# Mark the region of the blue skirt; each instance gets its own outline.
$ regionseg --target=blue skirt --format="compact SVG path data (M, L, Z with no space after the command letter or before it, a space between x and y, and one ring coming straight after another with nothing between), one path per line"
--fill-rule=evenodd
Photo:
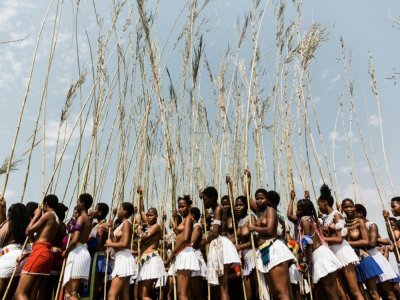
M362 283L366 281L371 278L376 277L382 274L383 272L381 268L379 266L371 256L367 256L369 257L362 258L359 263L360 264L356 265L356 269L357 281Z
M392 283L400 283L400 278L398 275L397 277L389 281Z

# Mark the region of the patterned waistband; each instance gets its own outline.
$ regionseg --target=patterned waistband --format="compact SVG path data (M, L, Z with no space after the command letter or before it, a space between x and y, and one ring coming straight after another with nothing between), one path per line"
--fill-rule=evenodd
M266 240L263 244L259 246L259 250L261 250L272 245L277 239L275 238L267 240Z
M19 244L10 244L5 247L0 249L0 257L12 251L16 250L21 249L21 245Z
M140 266L141 266L154 257L160 256L157 250L150 252L142 255L139 261Z

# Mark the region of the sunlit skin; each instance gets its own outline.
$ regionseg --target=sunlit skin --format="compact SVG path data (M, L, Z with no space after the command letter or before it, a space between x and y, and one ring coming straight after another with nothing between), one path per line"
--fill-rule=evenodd
M369 247L369 239L368 232L366 228L365 223L363 219L359 219L359 228L353 230L349 230L347 237L349 244L354 248L362 248ZM367 288L368 293L370 298L376 300L380 299L376 283L377 277L373 277L364 282ZM353 202L349 200L344 200L342 203L342 207L343 211L346 215L346 220L349 221L356 219L355 211L355 207Z
M339 278L340 286L339 290L342 289L346 290L346 293L353 299L359 300L364 299L359 289L356 277L356 272L355 267L352 263L339 270ZM341 233L342 229L335 229L335 225L343 218L340 214L336 214L334 217L333 223L326 227L323 228L323 233L325 237L325 241L329 245L340 244L344 241ZM317 202L318 206L320 212L324 214L329 214L333 212L333 208L330 206L326 200L320 198ZM340 294L340 299L346 299L345 295ZM346 285L343 283L346 282Z
M380 293L383 299L393 300L397 299L392 285L390 281L380 282L380 280L377 284L379 293ZM379 234L378 228L376 224L372 224L369 229L368 232L369 240L369 244L370 248L374 248L377 247ZM367 222L367 220L364 215L362 211L357 211L356 209L355 213L355 217L366 222Z
M315 228L312 223L311 218L300 218L304 215L303 212L304 210L302 205L298 204L296 214L298 218L300 223L299 223L303 231L303 234L312 236L313 242L312 244L307 246L305 250L305 255L307 263L310 264L312 261L312 255L314 251L318 249L321 245L321 241L318 235L319 234L315 234ZM337 271L335 271L321 278L320 279L317 284L315 284L317 294L322 298L322 294L325 299L330 300L336 300L338 296ZM309 214L308 217L312 217Z
M202 276L192 276L191 278L190 289L190 295L191 299L197 300L201 300L204 299L205 295L204 290L204 281ZM197 250L199 249L201 240L203 235L202 228L204 228L202 224L201 226L194 226L193 229L191 240L191 244L194 249ZM200 216L200 220L196 220L195 216L191 214L188 215L193 219L193 223L196 223L203 220L202 216Z
M119 236L114 236L111 232L111 237L106 241L105 246L108 247L113 247L117 252L126 249L130 249L131 242L133 230L132 224L129 222L125 222L129 216L127 211L121 206L118 211L117 216L121 222L122 226L121 233ZM129 283L130 277L120 277L116 276L118 277L113 278L111 284L110 289L108 293L108 299L115 300L113 299L129 300Z
M173 259L175 259L176 255L190 243L193 229L193 219L190 217L188 217L190 207L187 203L185 199L178 199L178 211L183 219L176 229L175 233L177 234L176 239L176 244L170 256L164 264L169 265ZM189 290L191 275L191 270L177 270L177 277L178 299L183 300L189 299Z
M214 217L214 220L218 220L221 221L221 225L213 224L208 236L207 239L203 239L201 242L201 246L205 246L206 244L211 242L212 240L217 238L222 232L224 232L223 228L225 228L226 224L226 213L223 209L218 203L216 198L207 196L209 195L201 194L202 198L205 208L209 209L212 208ZM224 267L224 271L223 275L218 278L221 295L220 300L229 300L228 287L228 280L229 270L231 265L227 263Z
M142 216L142 220L148 224L148 230L144 233L142 233L140 237L141 245L140 249L142 254L151 253L149 252L157 251L158 249L159 242L162 236L162 232L161 227L157 222L158 215L155 210L149 209L146 214L144 214L143 203L142 201L140 207L140 212ZM139 299L150 300L151 298L153 287L157 279L152 279L150 280L143 280L138 283L138 291ZM142 190L138 188L138 192L142 198Z
M252 247L250 239L250 232L247 224L237 228L237 232L238 244L235 245L237 250L239 251L247 249L251 249ZM253 269L251 273L243 278L244 279L247 299L252 299L253 295L253 291L256 290L256 269ZM242 198L237 198L235 202L235 214L238 221L239 221L247 216L247 206L244 202ZM251 222L253 223L255 222L254 217Z
M258 232L259 236L259 246L263 244L267 240L274 238L277 238L278 217L274 203L271 203L264 193L259 192L255 196L256 203L259 210L263 212L261 217L257 221L255 225L249 224L249 232ZM289 275L289 262L287 261L272 268L266 275L266 280L271 288L272 295L277 299L286 300L290 300L291 291L291 287Z
M221 205L224 211L226 216L227 216L226 227L224 232L222 232L222 235L224 235L230 239L234 244L235 242L234 231L232 215L231 210L231 205L229 199L225 198L221 200Z
M59 230L61 225L56 220L55 215L51 212L54 212L54 209L49 207L47 204L43 204L43 207L40 207L35 210L34 216L26 230L26 235L32 235L37 232L37 242L45 242L53 244L56 236ZM22 300L31 298L36 297L38 291L37 290L40 286L44 276L38 275L25 274L21 274L20 280L15 294L15 299Z
M400 203L396 201L391 201L391 210L393 215L397 217L400 216Z

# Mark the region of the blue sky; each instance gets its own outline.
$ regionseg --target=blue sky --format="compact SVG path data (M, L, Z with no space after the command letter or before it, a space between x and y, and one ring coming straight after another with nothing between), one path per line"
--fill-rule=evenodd
M316 109L329 162L332 170L332 141L335 140L335 154L337 186L341 198L350 197L366 204L370 218L380 225L382 235L386 235L381 214L381 206L362 147L354 118L352 124L349 117L348 95L341 55L340 37L344 40L346 57L351 60L349 75L354 85L354 100L358 119L373 163L373 148L377 165L375 171L387 207L389 199L397 192L400 176L397 171L400 165L397 126L400 104L398 99L400 63L398 57L400 50L400 30L396 21L400 16L400 4L396 1L359 1L308 1L302 5L301 26L302 35L315 21L324 24L327 29L327 39L316 52L310 67L311 96ZM0 126L1 146L0 159L5 159L9 154L32 60L35 43L49 2L3 0L1 4L0 27L0 100L2 115ZM73 18L77 4L67 1L62 6L58 38L47 93L46 136L46 181L51 173L61 110L69 84L78 78L78 69ZM216 73L229 46L234 49L238 38L237 19L243 25L243 18L251 9L251 1L210 1L201 13L197 25L204 21L201 26L205 44L205 53L212 69ZM154 12L153 36L160 52L170 33L172 38L167 42L160 66L168 66L174 83L179 86L181 65L182 42L174 49L174 43L186 20L189 6L180 1L149 2L149 9ZM30 141L45 80L57 4L56 0L51 5L40 41L25 113L15 155L20 156L30 148ZM79 49L79 61L81 68L91 72L90 47L96 62L98 34L102 35L104 41L111 22L112 11L110 3L97 3L97 10L103 21L101 30L97 25L91 1L80 1L77 34ZM265 6L266 11L261 23L259 41L264 66L268 73L262 87L268 92L274 81L274 45L276 1L265 2L261 1L259 11ZM40 144L34 152L25 201L41 201L41 149ZM368 70L370 52L373 58L379 93L385 146L388 164L395 191L391 189L383 158L377 103L371 90ZM26 158L19 169L11 174L6 195L9 203L18 202L26 168ZM212 94L206 70L202 65L200 76L201 86L199 91L209 108L211 118L218 113L216 105L208 100ZM138 22L136 2L128 2L121 11L117 27L121 29L126 18L133 14L131 27ZM117 56L114 47L117 38L111 36L110 44L104 57L109 58L107 66L109 81L116 70ZM351 176L352 168L347 158L346 138L352 142L355 169L358 179L357 192L354 196ZM79 138L75 132L62 162L67 166L71 163ZM244 65L248 66L251 60L251 43L246 43L237 55ZM271 133L264 132L268 171L272 168ZM70 130L79 113L78 99L75 99L71 111L65 137L69 136ZM90 114L84 136L83 152L88 151L93 120ZM292 2L287 1L285 15L285 27L296 18ZM105 182L104 199L109 199L112 192L114 171L110 171L110 176ZM317 186L322 183L314 156L311 155L313 176ZM343 99L345 132L340 116L335 131L335 125L341 96ZM312 130L318 154L322 162L322 150L314 123ZM92 80L89 75L83 89L83 100L89 93ZM63 168L59 178L63 185L68 178L69 168ZM297 194L302 194L299 176L295 174ZM128 45L129 36L125 33L120 41L121 46ZM229 60L228 77L232 75L233 51ZM116 149L115 151L109 168L115 170ZM111 118L106 121L105 132L109 132L112 122ZM162 78L165 94L168 84L165 73ZM155 168L155 176L162 179L162 170ZM249 149L249 162L253 161L254 151ZM152 190L152 197L159 197L159 191ZM163 157L158 154L159 165L163 164ZM179 192L185 192L185 187L179 187ZM18 42L3 42L24 39ZM91 44L86 37L85 27ZM191 133L187 127L184 132ZM272 123L267 117L266 123ZM206 183L213 183L207 178Z

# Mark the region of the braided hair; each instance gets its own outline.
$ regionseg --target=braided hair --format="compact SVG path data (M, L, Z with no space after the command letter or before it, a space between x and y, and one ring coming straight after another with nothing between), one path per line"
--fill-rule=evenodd
M297 202L297 207L301 207L300 213L297 215L299 219L306 216L311 218L314 222L319 230L320 228L320 226L317 213L315 208L312 202L308 199L302 199Z
M25 240L25 232L28 225L30 221L29 213L25 205L24 205L20 203L16 203L12 205L11 205L8 212L10 225L10 232L12 236L16 243L21 244L23 244Z

